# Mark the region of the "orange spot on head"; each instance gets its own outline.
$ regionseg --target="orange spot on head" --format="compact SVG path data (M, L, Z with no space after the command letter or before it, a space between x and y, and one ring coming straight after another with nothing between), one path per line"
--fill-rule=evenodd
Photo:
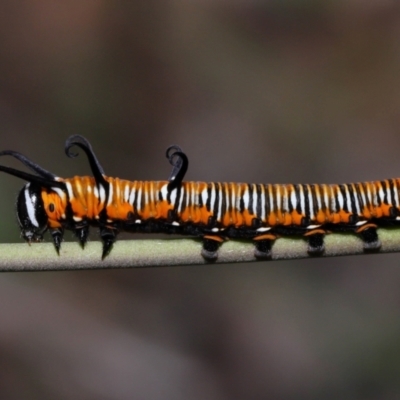
M48 224L50 228L60 228L62 225L61 220L62 220L61 216L65 213L66 205L64 199L61 198L59 194L53 191L49 190L43 189L41 194L45 211L47 215L48 219Z

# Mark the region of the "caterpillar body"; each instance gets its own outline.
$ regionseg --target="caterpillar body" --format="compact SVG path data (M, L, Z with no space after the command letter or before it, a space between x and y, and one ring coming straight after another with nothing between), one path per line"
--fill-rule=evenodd
M99 227L103 247L102 258L106 257L110 252L119 231L180 234L201 237L203 243L202 256L210 261L217 258L219 245L227 238L241 238L253 240L255 244L255 257L260 258L270 258L273 241L279 236L302 235L308 242L308 253L315 255L324 253L324 235L330 232L350 231L359 235L363 241L365 251L377 251L381 246L377 232L378 227L384 225L395 225L400 223L399 179L337 185L313 184L264 184L187 182L183 180L188 167L188 158L177 145L169 147L166 155L173 169L167 181L130 181L106 176L88 141L80 135L73 135L66 141L65 150L69 157L77 156L69 150L74 146L81 148L88 157L93 176L78 176L71 178L60 178L42 168L20 153L9 150L0 152L0 156L9 155L16 158L33 171L36 175L0 165L0 170L28 181L19 193L17 201L17 216L23 238L29 242L42 240L45 232L49 230L58 254L61 246L64 230L73 230L83 248L87 240L90 225Z

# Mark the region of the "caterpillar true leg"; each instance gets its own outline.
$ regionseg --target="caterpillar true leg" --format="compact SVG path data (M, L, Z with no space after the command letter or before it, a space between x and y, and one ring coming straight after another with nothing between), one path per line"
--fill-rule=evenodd
M54 229L51 229L50 232L51 233L53 242L58 255L59 255L61 246L61 243L63 239L64 231L62 228L58 228Z
M75 235L78 239L80 243L82 248L84 248L89 234L89 227L87 223L85 225L79 226L75 228Z
M114 229L107 227L100 227L100 236L103 243L102 259L104 259L110 252L116 239L118 233L116 229Z

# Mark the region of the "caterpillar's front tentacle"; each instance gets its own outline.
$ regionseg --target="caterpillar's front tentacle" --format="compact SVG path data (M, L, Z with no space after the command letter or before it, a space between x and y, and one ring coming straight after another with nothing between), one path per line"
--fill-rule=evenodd
M0 170L10 175L12 175L22 179L28 182L37 184L42 186L48 188L54 187L64 189L64 183L59 181L50 179L46 177L38 176L22 171L16 170L16 169L4 166L0 166ZM58 178L53 178L56 179Z
M60 254L61 243L63 239L64 231L62 228L58 228L54 229L50 229L50 231L54 245L58 255Z
M20 161L27 167L38 174L39 175L49 181L53 181L56 177L55 175L44 169L34 162L22 154L18 152L10 150L0 151L0 156L7 155L9 155L19 160Z

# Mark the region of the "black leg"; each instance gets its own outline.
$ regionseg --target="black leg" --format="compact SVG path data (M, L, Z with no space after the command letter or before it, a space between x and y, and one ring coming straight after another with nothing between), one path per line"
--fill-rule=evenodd
M63 229L51 229L51 233L54 245L58 255L59 255L60 250L61 246L61 243L63 239L63 235L64 233Z
M364 249L366 251L376 251L380 249L381 245L381 243L378 236L377 231L375 227L371 227L364 230L359 233L363 241Z
M325 248L324 241L324 235L320 233L318 233L307 236L308 242L308 253L311 255L320 255L324 252Z
M116 229L112 229L107 227L101 227L100 230L100 236L103 243L102 260L110 253L114 242L115 242L117 234L118 233Z
M206 260L211 261L216 260L218 256L218 249L221 241L208 238L203 238L203 247L201 253L201 254Z
M85 226L81 227L75 229L75 234L79 241L82 248L84 248L85 244L86 244L89 233L89 228L86 224Z
M272 257L271 256L271 254L272 240L266 239L262 239L264 240L255 240L255 249L254 254L256 258L261 258L263 259Z

